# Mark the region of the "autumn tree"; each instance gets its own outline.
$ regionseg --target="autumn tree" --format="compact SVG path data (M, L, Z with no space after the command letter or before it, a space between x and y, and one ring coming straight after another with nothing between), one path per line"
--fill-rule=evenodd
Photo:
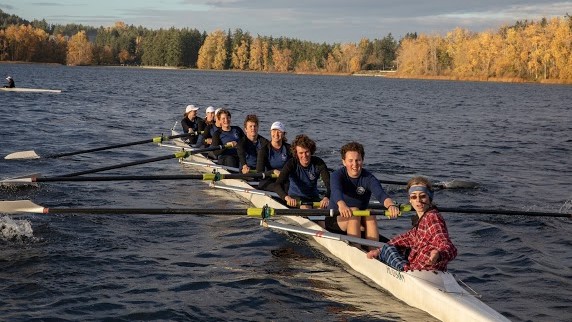
M199 51L197 66L200 69L216 69L220 70L224 69L227 57L226 43L227 41L225 33L221 30L216 30L207 36L204 42Z
M75 35L70 38L68 42L67 63L69 65L90 65L93 59L92 46L89 42L86 35L85 31L80 31Z

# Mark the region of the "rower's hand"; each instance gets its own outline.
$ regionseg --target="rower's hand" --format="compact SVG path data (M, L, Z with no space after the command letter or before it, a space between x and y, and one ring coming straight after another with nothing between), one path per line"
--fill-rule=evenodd
M212 143L212 138L207 138L206 140L205 138L205 142L207 145L211 145Z
M340 203L342 202L338 203L338 210L340 214L340 216L347 218L352 217L353 214L351 209L344 203Z
M431 250L427 264L432 265L436 264L439 260L440 256L438 250L434 250L436 249L432 250Z
M374 259L379 257L381 251L379 250L381 249L372 249L374 250L370 250L366 255L368 259Z
M284 198L287 203L288 206L292 207L296 207L297 205L297 200L293 198L289 197L291 196L287 196Z
M250 171L250 169L248 165L243 165L242 169L241 170L242 173L244 174L248 174Z
M274 175L279 176L280 174L280 170L276 169L274 169L273 172Z
M329 204L329 198L325 197L320 201L320 209L324 209L328 208Z
M389 214L387 215L390 219L394 219L398 217L400 214L400 210L398 206L397 205L393 205L388 208Z
M237 141L231 141L226 144L227 146L229 145L234 148L235 147L237 146Z

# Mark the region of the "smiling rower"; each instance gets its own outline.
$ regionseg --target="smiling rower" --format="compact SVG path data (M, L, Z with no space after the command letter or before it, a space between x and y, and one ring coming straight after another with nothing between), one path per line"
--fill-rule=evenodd
M361 231L362 225L365 229L365 238L376 241L380 238L377 223L376 216L357 217L352 215L352 210L362 210L367 209L372 195L388 209L390 213L389 218L396 218L400 213L399 209L385 192L377 178L363 167L363 162L365 154L364 149L362 144L355 142L351 142L341 147L341 152L343 167L333 172L331 178L331 198L330 209L334 209L339 210L340 215L335 217L326 217L325 228L331 231L345 232L350 236L361 237Z
M276 181L275 186L275 190L281 198L285 200L288 206L295 207L297 204L297 199L303 203L320 202L320 208L325 208L329 205L330 187L330 177L329 172L325 163L322 159L313 155L316 150L316 143L307 136L302 134L297 136L292 143L291 148L294 157L287 162ZM318 190L318 179L321 178L327 190L325 196L321 199ZM299 208L312 208L312 205L303 205ZM288 192L286 192L284 186L289 182Z

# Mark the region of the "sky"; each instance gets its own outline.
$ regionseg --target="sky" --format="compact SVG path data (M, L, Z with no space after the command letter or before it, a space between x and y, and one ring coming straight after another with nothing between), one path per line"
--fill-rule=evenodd
M118 20L128 25L141 26L151 29L168 28L193 28L209 33L217 29L233 31L238 28L253 35L293 38L315 42L338 43L359 42L361 38L380 39L391 33L396 40L410 32L442 35L458 26L477 32L488 30L497 30L500 26L513 24L518 20L539 20L543 17L563 17L568 13L572 15L572 1L528 0L478 0L474 1L452 0L265 0L98 0L55 0L51 1L33 0L0 0L0 9L7 13L16 15L26 20L43 19L52 24L64 24L73 23L96 27L111 26Z

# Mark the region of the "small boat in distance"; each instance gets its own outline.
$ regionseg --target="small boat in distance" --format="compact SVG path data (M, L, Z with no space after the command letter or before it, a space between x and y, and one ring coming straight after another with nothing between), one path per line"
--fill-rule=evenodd
M0 88L0 91L17 92L37 93L61 93L61 90L47 89L26 88Z

